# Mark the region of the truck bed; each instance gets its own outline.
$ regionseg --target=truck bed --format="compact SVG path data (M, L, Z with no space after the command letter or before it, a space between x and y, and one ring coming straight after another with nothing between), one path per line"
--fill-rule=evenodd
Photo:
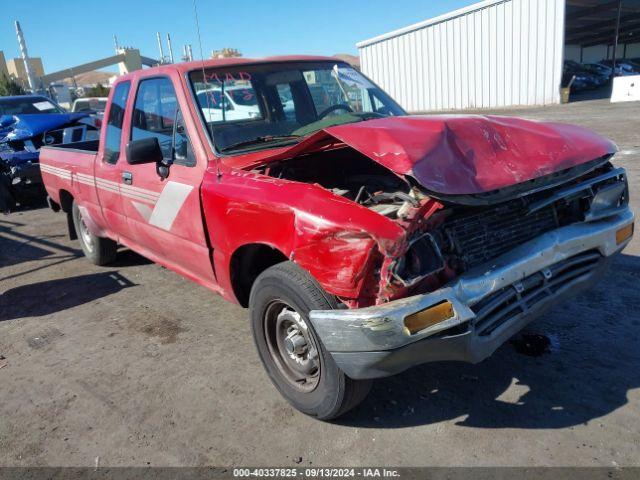
M60 195L62 191L67 191L75 197L79 196L90 201L94 200L95 194L95 188L89 180L93 178L94 161L98 152L99 140L90 141L78 142L42 147L40 151L40 168L47 193L54 202L61 204Z
M74 151L80 153L90 153L94 154L98 152L99 148L99 140L90 140L78 142L73 142L64 144L60 144L51 146L46 146L42 147L42 150L46 149L49 150L55 150Z

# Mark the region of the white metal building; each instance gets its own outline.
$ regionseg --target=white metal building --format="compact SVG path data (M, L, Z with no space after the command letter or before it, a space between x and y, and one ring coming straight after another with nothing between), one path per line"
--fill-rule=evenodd
M574 11L580 23L569 25L570 29L584 29L588 36L589 20L602 24L608 18L615 26L615 17L607 17L613 13L620 14L620 2L637 2L633 0L486 0L479 3L358 43L362 71L387 91L408 111L442 110L488 108L517 105L540 105L560 102L560 94L565 46L565 32L572 10L567 10L567 3L577 2L582 6ZM607 38L614 39L614 34L607 31ZM588 39L583 41L592 45Z

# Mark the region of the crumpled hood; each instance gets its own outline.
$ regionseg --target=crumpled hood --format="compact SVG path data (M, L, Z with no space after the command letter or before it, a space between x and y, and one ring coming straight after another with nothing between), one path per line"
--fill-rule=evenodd
M532 121L514 117L467 115L426 115L417 116L391 117L329 127L306 138L301 142L264 160L281 160L318 149L339 141L351 147L399 175L411 176L427 189L440 194L478 194L510 186L563 170L615 153L616 147L612 142L584 128L567 124Z
M614 153L617 147L608 140L584 128L567 124L532 121L511 117L468 115L394 117L326 128L326 132L380 164L399 174L412 176L427 189L444 194L476 194L510 186L572 167Z
M15 122L7 126L0 128L0 143L9 141L20 140L26 140L32 137L63 126L89 116L87 113L66 113L64 114L27 114L17 115L13 117Z

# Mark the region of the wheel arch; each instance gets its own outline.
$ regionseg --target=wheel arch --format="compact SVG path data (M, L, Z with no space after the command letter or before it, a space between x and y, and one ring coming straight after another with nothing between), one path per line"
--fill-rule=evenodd
M283 252L276 248L265 243L249 243L241 246L236 249L231 256L229 269L230 275L230 280L234 295L240 305L244 307L248 306L251 289L258 275L268 268L279 263L287 261L288 257Z

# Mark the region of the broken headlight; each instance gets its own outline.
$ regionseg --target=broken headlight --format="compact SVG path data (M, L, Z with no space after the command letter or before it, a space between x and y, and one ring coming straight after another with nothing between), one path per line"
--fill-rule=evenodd
M444 261L437 243L431 234L423 234L413 239L410 243L405 255L397 260L392 269L392 273L393 277L406 287L412 286L426 277L443 269L445 265Z

